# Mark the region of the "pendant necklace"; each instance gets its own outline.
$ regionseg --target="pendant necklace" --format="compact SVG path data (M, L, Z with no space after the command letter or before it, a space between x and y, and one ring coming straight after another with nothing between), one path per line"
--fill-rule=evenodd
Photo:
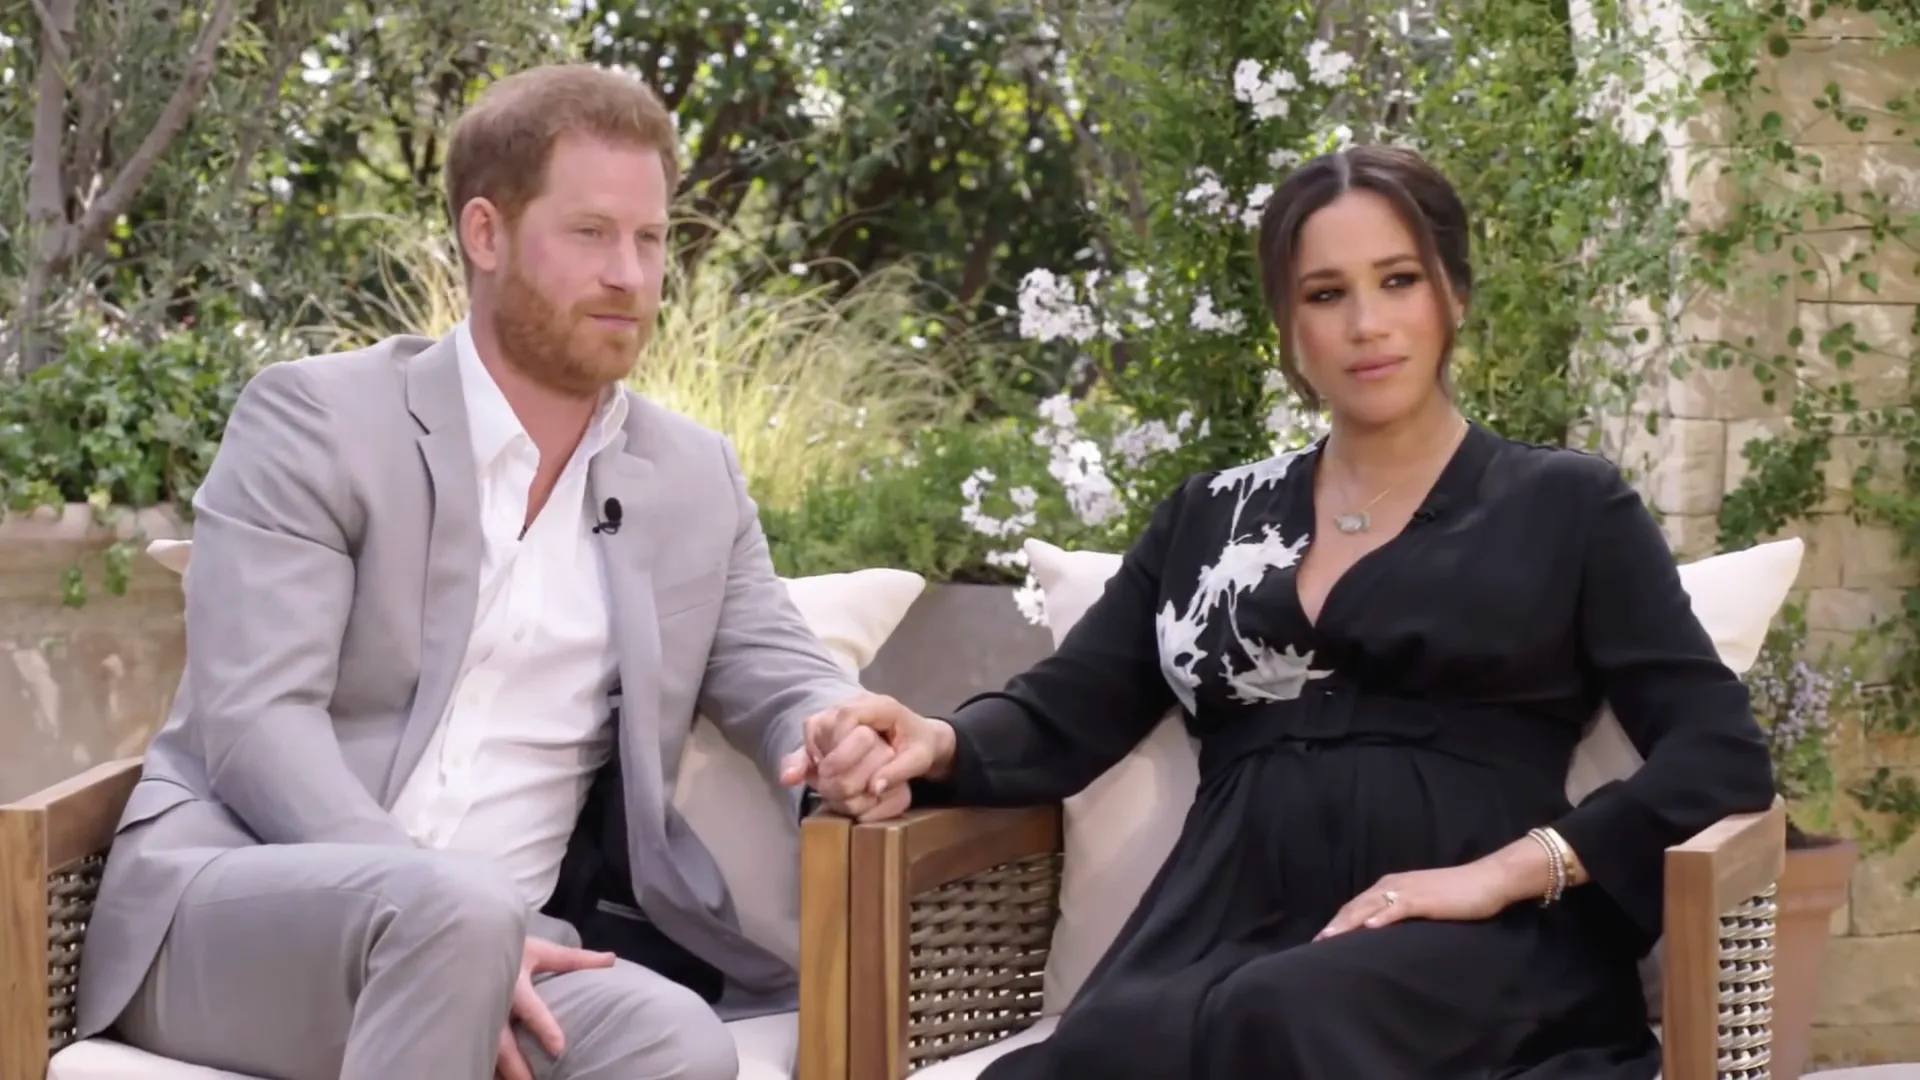
M1351 535L1369 532L1371 525L1370 510L1398 485L1394 484L1383 490L1364 506L1358 510L1336 515L1334 521L1336 529L1343 534ZM1462 434L1471 429L1471 422L1462 417Z
M1392 490L1391 486L1384 490L1366 505L1358 510L1336 515L1333 522L1340 533L1351 535L1368 532L1371 524L1370 510Z

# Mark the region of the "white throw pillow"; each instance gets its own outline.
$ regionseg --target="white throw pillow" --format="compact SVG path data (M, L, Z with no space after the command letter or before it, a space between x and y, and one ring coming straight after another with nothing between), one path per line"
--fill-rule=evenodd
M1198 745L1186 734L1177 708L1125 759L1064 805L1064 862L1060 909L1043 982L1044 1014L1057 1014L1068 1005L1135 907L1175 843L1198 784ZM1796 537L1700 560L1679 568L1692 604L1725 663L1739 674L1753 664L1770 624L1798 574L1805 545ZM1056 646L1097 598L1121 564L1120 555L1069 551L1031 539L1024 545ZM1577 750L1567 783L1575 802L1603 782L1631 775L1643 763L1608 708L1603 708Z
M761 773L753 759L735 750L706 717L696 717L683 749L672 803L718 863L746 937L797 965L799 954L799 826L787 792ZM800 614L849 677L854 677L872 661L925 588L922 576L902 570L876 568L844 573L783 580ZM185 577L190 563L191 541L155 540L146 548L150 557Z

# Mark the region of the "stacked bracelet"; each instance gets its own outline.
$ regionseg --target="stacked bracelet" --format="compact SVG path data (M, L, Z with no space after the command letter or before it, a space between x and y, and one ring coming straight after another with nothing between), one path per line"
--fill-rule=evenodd
M1528 835L1542 846L1549 859L1549 884L1541 900L1542 906L1548 906L1558 901L1564 893L1568 883L1567 857L1561 841L1553 830L1545 828L1530 829Z

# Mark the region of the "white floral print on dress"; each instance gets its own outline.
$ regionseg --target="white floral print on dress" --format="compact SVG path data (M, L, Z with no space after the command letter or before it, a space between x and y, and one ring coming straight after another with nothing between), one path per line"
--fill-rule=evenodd
M1199 641L1217 613L1224 608L1228 629L1252 666L1235 671L1232 656L1219 657L1219 677L1236 700L1250 703L1296 699L1308 681L1332 673L1312 667L1313 651L1302 654L1290 644L1282 652L1240 630L1236 616L1239 600L1272 571L1296 565L1311 539L1306 534L1288 542L1276 524L1265 524L1248 536L1238 534L1241 515L1254 493L1281 484L1295 460L1314 450L1309 447L1220 472L1209 484L1209 494L1216 497L1230 493L1237 499L1229 528L1229 541L1216 561L1202 568L1196 590L1183 609L1170 600L1156 616L1156 635L1162 671L1177 698L1189 713L1196 711L1196 691L1202 680L1200 665L1209 658Z

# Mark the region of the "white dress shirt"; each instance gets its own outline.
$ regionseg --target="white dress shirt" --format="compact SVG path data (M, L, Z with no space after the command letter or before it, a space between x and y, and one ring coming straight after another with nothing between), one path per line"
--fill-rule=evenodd
M459 367L475 457L484 548L474 625L448 707L393 810L401 824L424 847L484 852L499 858L535 909L549 899L593 774L609 757L608 699L617 671L603 566L603 539L590 532L597 519L588 491L588 465L626 422L626 396L611 392L565 467L539 516L521 533L540 454L478 356L468 324L455 328Z

